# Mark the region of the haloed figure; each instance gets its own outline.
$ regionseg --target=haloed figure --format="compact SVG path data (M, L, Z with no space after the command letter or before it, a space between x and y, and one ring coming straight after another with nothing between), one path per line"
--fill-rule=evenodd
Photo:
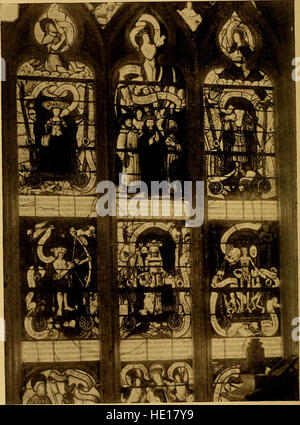
M66 62L62 57L62 53L64 49L68 44L67 36L65 30L54 22L54 20L48 18L44 18L39 22L41 30L44 34L41 44L47 47L48 53L48 57L46 61L42 61L34 63L34 65L37 69L44 70L51 72L61 72L65 71L68 66Z
M246 39L246 33L244 29L240 27L235 27L232 31L232 43L228 50L228 52L232 61L231 65L227 67L219 74L221 79L238 80L244 81L247 80L252 82L261 80L265 77L256 69L249 68L249 60L253 52L253 51Z
M241 65L249 58L252 52L252 51L249 45L245 39L245 33L243 29L241 28L235 28L232 34L233 42L229 51L233 60L236 64Z

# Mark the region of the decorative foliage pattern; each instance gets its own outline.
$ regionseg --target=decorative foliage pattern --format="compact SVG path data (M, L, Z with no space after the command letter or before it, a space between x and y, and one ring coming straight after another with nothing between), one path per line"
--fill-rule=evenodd
M193 402L193 372L190 364L186 362L167 363L157 362L147 364L131 363L123 366L121 373L122 401L130 403L161 403L165 402L169 403L176 402Z
M94 404L100 402L99 387L99 375L94 371L79 369L56 367L51 369L36 369L27 373L24 380L23 404Z

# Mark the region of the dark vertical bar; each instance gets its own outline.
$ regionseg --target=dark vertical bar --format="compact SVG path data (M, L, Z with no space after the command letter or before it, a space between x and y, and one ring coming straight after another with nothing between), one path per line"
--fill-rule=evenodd
M207 284L205 265L208 259L205 250L205 239L204 224L202 227L192 228L192 239L191 243L192 261L192 318L193 340L194 355L193 359L194 379L194 390L195 400L200 402L211 401L212 383L211 360L210 320L209 309L209 287ZM201 81L200 65L196 63L194 72L186 76L188 105L187 116L187 138L188 142L187 153L188 174L187 179L194 182L199 181L205 181L205 154L203 130L203 113ZM202 207L206 216L206 207L207 201L205 197Z
M2 104L2 138L3 142L2 146L3 180L3 230L4 282L4 309L6 325L5 362L6 404L19 404L21 401L20 389L21 391L21 328L22 324L21 309L19 267L19 227L18 204L18 171L17 167L18 161L17 141L16 132L16 105L15 100L16 80L13 66L6 62L6 81L2 83L2 99L5 100Z
M283 6L286 11L285 17L287 24L288 39L285 43L287 47L285 51L284 57L279 56L280 62L280 74L276 85L277 89L275 109L276 113L278 170L279 174L278 179L280 207L280 251L281 273L282 328L284 356L289 356L293 354L299 354L299 346L297 342L292 340L292 332L294 328L292 325L292 320L299 316L298 297L298 288L297 221L297 160L296 127L296 90L295 83L292 78L292 60L295 55L295 46L294 31L289 31L290 27L294 21L294 1L288 1Z
M120 376L119 343L118 306L117 279L117 223L115 217L98 217L98 284L100 308L101 361L101 372L102 402L116 402L120 401ZM113 95L110 87L109 68L106 63L105 69L105 73L102 80L97 82L96 95L97 119L97 170L98 182L106 180L114 181L113 175L114 171L114 144L111 136L110 117L110 107L113 111Z

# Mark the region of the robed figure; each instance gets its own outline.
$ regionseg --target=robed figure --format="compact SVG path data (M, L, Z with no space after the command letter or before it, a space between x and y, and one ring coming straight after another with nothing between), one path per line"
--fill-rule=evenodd
M163 138L156 126L154 117L150 115L146 116L142 133L139 139L138 148L140 162L141 176L141 180L147 184L149 189L151 185L151 181L161 181L166 179L164 156L165 152L165 146Z

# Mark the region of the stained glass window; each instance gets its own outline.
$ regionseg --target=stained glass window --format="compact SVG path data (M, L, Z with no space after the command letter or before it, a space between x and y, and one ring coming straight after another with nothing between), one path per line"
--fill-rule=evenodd
M243 24L235 11L230 19L221 30L219 36L219 44L224 55L230 59L229 65L215 68L209 72L205 80L203 98L205 110L204 123L208 197L215 199L240 199L244 200L263 199L271 199L276 197L275 138L274 134L273 93L272 83L268 75L249 63L255 49L255 37L250 28Z
M167 39L164 28L154 16L146 13L139 18L131 29L129 35L129 40L136 53L136 60L126 63L120 68L116 77L115 104L115 112L120 125L119 133L116 143L116 171L122 174L120 184L134 186L134 182L141 180L150 187L151 181L157 181L168 180L169 182L182 179L185 150L185 87L182 73L173 65L161 65L158 59L160 51L167 43Z
M230 400L230 393L234 388L226 384L229 377L236 374L242 366L249 373L264 373L266 367L282 356L282 349L280 333L280 283L278 245L278 227L276 223L230 223L210 223L209 234L209 242L210 250L214 255L211 260L211 274L210 285L211 289L210 302L211 323L213 331L212 342L212 357L217 369L215 384L215 393L216 401L222 401L219 397L224 397Z
M23 218L21 226L21 268L23 272L22 283L24 306L24 338L28 340L94 339L98 338L98 328L99 324L98 311L98 297L96 281L95 235L95 222L61 221L54 220L44 221Z
M94 75L89 65L75 60L68 60L65 54L77 41L77 29L74 21L61 5L53 4L34 22L33 33L36 41L44 50L44 57L31 58L18 67L16 93L19 188L20 242L20 287L22 303L22 363L25 370L23 404L66 404L99 402L99 367L94 368L92 375L86 370L85 363L100 361L99 309L97 279L95 202L96 166L95 116L94 91ZM32 370L30 364L46 363L52 367ZM69 369L63 366L65 362L73 362Z
M290 319L283 307L296 291L296 251L290 236L294 213L290 186L286 192L278 172L292 156L293 128L292 111L284 94L293 89L283 76L290 68L283 56L271 57L292 32L289 25L277 39L262 17L269 6L248 2L219 2L143 3L101 2L103 3L23 5L15 27L17 60L4 48L9 67L3 107L17 120L3 113L4 189L5 240L9 242L5 257L5 304L9 328L7 344L7 401L28 404L86 404L104 402L141 403L177 403L199 401L244 401L243 384L253 385L254 375L266 375L289 352L292 342L286 338ZM175 199L175 189L195 176L206 183L204 221L202 228L191 228L185 221L190 199ZM97 217L97 178L117 182L116 217ZM177 182L170 191L170 204L160 193L153 197L150 188L153 181ZM146 196L132 198L128 187L140 189L142 180L149 187ZM288 124L278 114L278 101L283 101ZM292 182L295 170L293 161L289 161L287 182ZM285 129L291 141L286 148ZM29 38L20 43L19 33Z
M135 393L140 393L139 402L146 402L156 401L150 390L158 385L160 389L157 401L191 401L192 393L191 383L192 379L191 358L192 360L190 281L190 231L180 222L165 223L161 222L140 222L118 221L118 259L120 303L120 334L121 338L120 355L123 366L122 373L123 401L134 401ZM173 389L180 393L185 387L186 395L184 400L175 396L172 400L161 388L166 386L167 393ZM170 360L180 361L177 366L171 364ZM156 360L155 366L148 362ZM131 360L135 363L126 363ZM135 364L137 360L142 363ZM183 388L177 390L178 386Z
M91 365L88 367L80 367L69 368L56 366L50 369L44 368L37 368L32 371L24 370L24 383L22 399L24 404L92 404L100 402L99 393L99 374L97 365Z
M37 195L52 195L48 200L48 208L56 209L56 215L62 215L57 204L59 202L56 195L65 195L70 196L94 194L96 179L94 96L94 79L92 70L85 64L77 61L70 61L66 59L64 53L74 44L76 36L76 29L75 25L68 15L57 5L52 5L44 15L35 23L34 34L37 42L44 47L45 57L38 59L30 59L19 67L17 75L17 103L19 178L20 208L25 208L27 215L34 215L35 208L40 208ZM64 199L64 207L72 211L75 201L68 197ZM92 211L91 202L87 199L87 207ZM31 195L30 199L21 195Z

